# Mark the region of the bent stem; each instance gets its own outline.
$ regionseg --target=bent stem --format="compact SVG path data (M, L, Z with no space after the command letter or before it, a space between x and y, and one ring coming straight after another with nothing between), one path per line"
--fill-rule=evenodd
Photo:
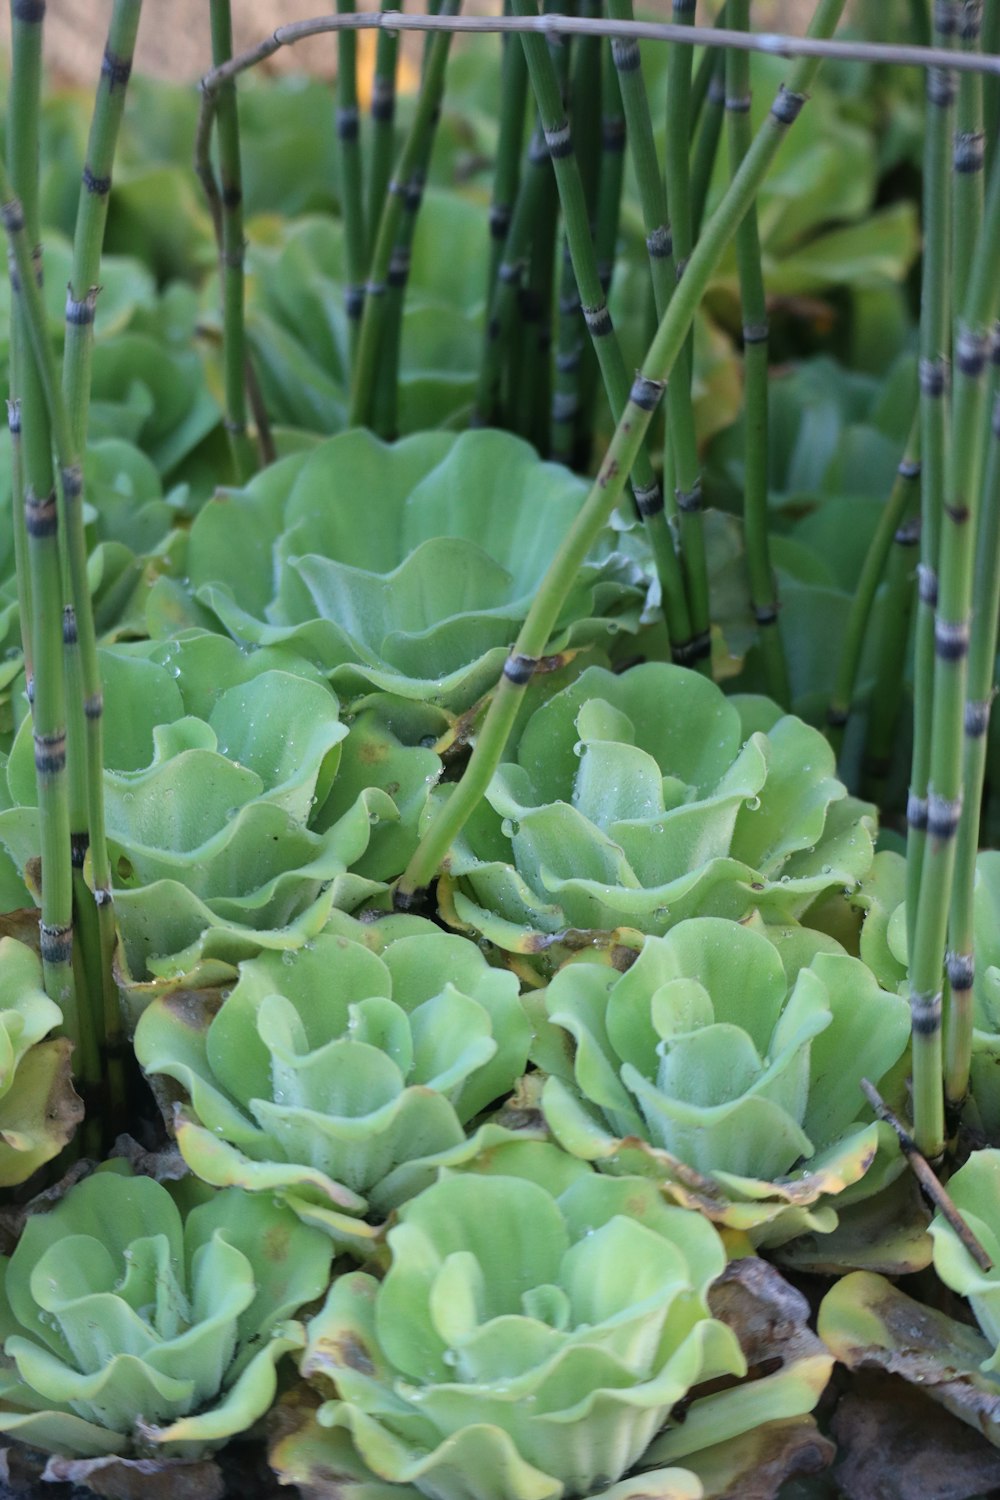
M485 792L502 755L525 692L583 562L619 500L669 376L683 346L700 301L720 259L755 196L784 137L805 103L805 93L819 68L817 59L802 60L792 68L787 86L782 87L741 166L702 235L638 375L594 485L548 569L509 656L464 775L435 814L396 889L395 900L400 909L412 905L418 892L428 885L445 861L448 851ZM847 0L819 0L808 34L828 37L835 30Z

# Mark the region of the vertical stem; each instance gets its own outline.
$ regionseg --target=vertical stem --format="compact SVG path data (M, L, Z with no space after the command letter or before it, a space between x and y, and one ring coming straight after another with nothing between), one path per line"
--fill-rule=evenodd
M726 86L726 55L720 51L716 55L704 108L701 113L691 165L692 228L696 239L702 224L713 170L721 137L725 108Z
M827 711L828 738L839 758L844 732L852 707L854 690L862 652L867 636L872 607L897 533L912 505L920 474L919 451L919 418L915 419L891 492L883 508L865 558L851 604L836 680Z
M886 783L898 737L906 671L906 657L915 600L915 560L920 538L919 492L911 498L912 510L895 533L887 568L883 630L877 643L874 682L867 723L863 765L863 795L881 806L885 804ZM913 483L918 487L920 470L917 463Z
M399 33L380 29L377 35L375 65L371 97L372 147L368 184L367 212L365 218L367 232L366 265L373 253L376 232L383 211L395 153L395 128L396 74L399 40ZM381 9L391 9L391 4L382 0Z
M527 75L523 49L515 36L504 36L501 81L501 108L496 159L489 217L490 251L486 298L487 308L492 306L497 279L517 197L521 173L520 164L525 131L527 92Z
M818 59L802 59L791 69L788 86L782 88L741 167L703 233L636 380L595 483L541 583L506 664L463 777L436 812L397 887L394 900L401 909L412 904L416 893L428 884L486 790L502 754L524 696L580 567L620 498L629 472L640 452L652 416L689 331L700 300L730 240L755 197L784 136L805 103L806 92L818 69ZM828 37L835 29L847 0L819 0L808 35Z
M742 306L746 439L744 481L744 532L752 602L769 695L785 708L791 703L788 670L778 624L780 607L776 579L770 558L768 503L768 422L769 326L756 209L752 204L736 233L736 249ZM726 57L725 101L731 174L735 175L749 150L752 138L749 113L751 103L749 54L732 49ZM733 29L749 30L749 0L730 0L728 11Z
M349 419L349 426L363 426L370 422L376 384L378 362L384 356L383 339L386 316L386 293L392 255L401 226L406 191L421 163L428 158L443 94L446 65L452 36L444 31L431 36L425 56L425 66L415 115L393 174L380 220L368 273L365 301L353 372ZM453 13L458 7L457 1L441 9Z
M226 426L237 482L244 483L256 469L254 450L246 426L245 368L247 359L244 320L244 272L245 244L243 232L242 179L236 82L232 78L221 85L218 98L218 132L221 191L218 213L223 309L223 329ZM213 65L218 66L232 57L232 26L229 0L210 0Z
M356 351L364 300L364 282L368 256L363 194L363 171L360 146L356 71L357 33L350 29L337 32L338 63L336 84L337 92L336 124L341 173L341 208L344 231L347 278L344 296L352 357ZM354 0L337 0L338 14L352 14L355 10Z
M983 80L983 122L986 157L985 165L988 172L992 169L992 161L1000 131L1000 75L991 74ZM1000 0L986 0L983 17L982 38L982 48L987 55L1000 55Z
M99 276L113 166L143 0L116 0L110 23L95 100L82 179L74 237L72 278L67 294L63 384L76 450L82 453L86 446L94 323Z
M24 271L12 266L13 315L20 386L20 423L24 478L24 503L32 612L31 639L34 662L32 705L35 761L38 790L42 876L40 946L46 991L62 1007L64 1031L78 1047L83 1042L73 974L72 881L66 765L66 710L62 652L62 594L57 513L49 430L44 394L32 354L25 299L30 287L40 299L41 254L38 245L38 137L42 26L46 6L39 0L11 0L12 64L8 121L8 153L10 176L23 200L16 204L16 223L25 246Z

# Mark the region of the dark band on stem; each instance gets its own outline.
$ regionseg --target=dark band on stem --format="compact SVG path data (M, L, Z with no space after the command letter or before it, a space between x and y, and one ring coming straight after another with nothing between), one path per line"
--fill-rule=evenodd
M742 95L725 95L725 107L727 112L737 114L746 114L750 112L752 101L752 95L748 92Z
M941 355L933 359L922 358L919 363L919 382L921 393L930 398L939 398L943 396L948 386L948 360Z
M58 527L58 514L54 490L42 497L38 497L29 489L25 499L25 522L28 536L37 539L45 539L55 535Z
M769 339L769 323L766 319L762 321L744 324L742 331L744 346L766 343Z
M910 547L918 544L921 536L921 519L919 515L907 519L894 533L894 542L899 546Z
M966 736L973 739L980 738L986 734L989 726L992 702L992 698L976 700L969 699L965 705L963 720L963 725Z
M388 273L388 286L397 288L406 286L410 268L410 252L407 247L397 246L392 249Z
M673 243L672 234L669 224L655 227L646 237L646 244L648 253L652 259L662 259L669 258L673 252Z
M984 333L962 327L958 333L955 346L955 364L960 373L969 378L978 378L983 372L986 366L988 353L988 339Z
M0 219L6 232L10 234L16 234L24 230L25 224L23 209L20 199L15 197L0 205Z
M957 662L962 660L968 655L970 636L968 620L958 622L936 619L934 631L935 654L941 660L947 662Z
M910 791L907 799L906 816L908 827L912 830L918 832L926 830L928 818L928 800Z
M73 949L73 925L55 925L39 922L39 944L40 956L43 963L53 965L64 965L71 962Z
M703 498L701 481L699 477L691 489L687 491L678 488L674 491L678 509L682 514L693 514L701 511Z
M352 142L358 139L359 131L359 114L356 106L337 107L335 114L337 137L343 142Z
M912 1031L915 1036L934 1036L940 1031L942 1014L942 998L941 991L931 993L914 993L911 997L911 1021Z
M45 0L12 0L11 11L13 20L27 24L39 24L43 21L46 10Z
M804 105L806 96L788 89L783 83L771 107L771 115L781 125L787 127L794 123Z
M693 637L689 643L690 660L694 662L708 658L711 654L711 630L704 630Z
M505 239L509 229L512 213L510 205L501 204L492 204L489 213L489 228L491 236L495 239Z
M386 288L386 283L370 280L365 283L365 295L371 297L378 297L384 295Z
M953 991L969 991L973 988L975 977L975 965L974 954L949 952L946 957L946 971L949 983Z
M503 670L503 674L512 685L519 686L526 685L531 679L538 665L538 658L521 654L511 654L506 660Z
M568 121L564 120L555 127L545 127L544 136L549 156L553 159L562 159L572 154L573 150L572 132Z
M105 196L111 191L112 179L110 174L99 176L94 173L88 164L84 166L82 174L82 181L87 193L98 196Z
M936 607L938 596L938 576L936 570L928 564L922 562L917 565L918 596L922 604L932 607Z
M414 216L419 210L421 204L424 187L423 177L416 177L408 183L403 195L405 211Z
M46 734L35 732L33 736L34 746L34 761L37 774L41 776L57 776L65 770L66 762L66 730L62 728Z
M631 388L629 398L630 402L646 412L654 412L662 397L665 389L665 382L650 378L639 372L636 377Z
M618 72L629 72L637 70L640 66L640 50L637 42L633 39L614 38L611 45L613 62Z
M555 366L558 373L566 375L574 374L580 367L583 346L578 343L571 348L557 354L555 362Z
M931 67L927 70L926 96L929 104L938 108L947 109L953 105L956 97L956 82L954 72L949 68Z
M231 211L236 209L241 205L243 198L242 188L239 184L231 181L224 181L222 185L221 200L224 207Z
M112 904L113 898L111 890L106 887L96 887L94 890L94 900L95 904L98 908Z
M1000 393L995 400L991 418L991 433L993 437L1000 439Z
M89 845L89 833L85 831L70 834L71 863L74 869L83 870Z
M352 320L360 319L363 312L365 290L363 286L355 285L346 285L344 291L344 303L346 316Z
M841 706L832 704L828 706L826 714L826 722L829 727L834 728L842 728L847 724L849 717L849 711Z
M587 327L592 337L597 338L607 336L613 332L613 326L611 316L607 304L603 303L596 307L584 307L583 312Z
M927 830L929 835L936 840L945 841L953 837L957 831L961 817L962 805L962 795L948 799L933 792L928 795L927 810Z
M657 482L647 487L633 486L633 493L638 513L642 519L647 519L663 512L664 508L664 499L661 487Z
M901 479L909 481L918 479L922 471L922 465L920 460L912 460L904 458L898 466L897 473Z
M620 153L624 150L626 135L626 129L624 117L620 116L604 116L602 120L602 147L604 151L611 153Z
M79 464L75 464L60 469L60 479L64 496L67 502L71 503L79 500L83 492L83 477L82 470Z
M557 392L553 394L551 406L551 416L554 423L564 424L574 421L579 412L580 404L576 392Z
M776 601L760 605L753 604L753 611L756 623L760 626L765 627L773 625L779 620L779 606Z
M75 608L71 605L65 605L63 612L62 640L66 647L78 644L78 632Z
M91 721L99 719L103 712L103 694L100 690L84 699L83 704L85 718Z
M65 321L72 326L90 326L94 321L95 317L97 296L99 288L95 286L90 289L84 298L76 299L73 295L72 287L70 284L67 288L67 297L65 307Z
M13 437L18 437L21 433L21 407L19 399L8 399L7 403L8 423L8 427L10 432Z
M497 275L499 280L506 284L515 286L519 285L525 266L524 259L516 261L502 261L498 268Z
M955 172L959 174L974 174L983 171L985 156L985 137L982 131L957 133L954 140L953 163Z
M132 68L132 57L114 53L107 47L103 54L101 70L102 78L107 80L109 89L112 93L118 87L124 88L128 83Z

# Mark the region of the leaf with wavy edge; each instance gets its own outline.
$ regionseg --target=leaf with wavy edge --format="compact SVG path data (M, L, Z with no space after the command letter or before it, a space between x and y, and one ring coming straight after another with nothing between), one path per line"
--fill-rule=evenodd
M906 1050L909 1026L907 1002L882 990L861 962L816 941L808 961L801 936L791 939L791 980L782 963L783 935L711 918L695 918L646 943L627 973L580 962L558 972L543 996L549 1020L540 1022L538 1001L533 1059L551 1072L542 1092L542 1110L562 1146L610 1172L637 1173L662 1181L665 1193L762 1243L778 1243L805 1229L832 1229L837 1221L825 1199L860 1182L880 1147L889 1156L873 1187L901 1168L887 1129L859 1121L865 1105L857 1081L864 1076L884 1077Z
M3 1264L0 1324L10 1365L0 1386L0 1428L50 1451L70 1456L121 1453L159 1443L166 1451L196 1456L252 1423L267 1409L275 1390L274 1364L283 1352L302 1344L301 1328L284 1326L281 1320L320 1293L329 1275L330 1242L274 1203L234 1191L216 1195L182 1215L170 1191L150 1178L136 1178L117 1165L76 1184L49 1212L29 1217L14 1255Z
M830 748L818 732L761 700L744 700L744 717L704 676L662 664L646 664L617 675L592 667L540 708L525 724L513 760L500 765L481 808L469 821L449 855L449 898L459 919L501 945L529 952L532 934L553 937L565 929L610 929L624 925L659 935L691 915L711 915L742 919L756 907L772 922L797 918L823 892L853 887L872 861L872 809L849 798L834 777Z
M325 932L298 953L266 954L242 965L239 982L221 1005L198 1005L189 994L155 1000L143 1013L135 1037L137 1055L147 1071L172 1077L191 1100L177 1122L178 1144L193 1170L212 1183L234 1182L255 1190L287 1191L325 1211L383 1215L434 1177L439 1167L464 1161L506 1132L487 1126L467 1140L463 1126L509 1091L525 1066L530 1033L513 974L490 968L475 946L416 919L393 940L385 930L379 952L353 939L362 929L341 919L338 931Z

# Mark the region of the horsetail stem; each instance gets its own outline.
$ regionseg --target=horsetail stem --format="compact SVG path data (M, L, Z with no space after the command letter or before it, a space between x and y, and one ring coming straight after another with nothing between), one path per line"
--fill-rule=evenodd
M983 212L983 176L985 145L983 126L983 86L981 74L965 73L959 78L952 160L954 177L953 198L953 236L952 269L956 308L960 305L962 292L966 285ZM961 0L958 18L958 41L963 51L977 51L980 43L983 0Z
M564 111L555 72L543 37L525 33L522 38L531 81L555 174L569 250L585 320L596 353L612 415L618 420L627 400L628 382L623 358L600 281L594 244L590 232L582 181L573 148L571 128ZM655 480L646 449L641 447L631 476L637 508L647 528L660 579L667 627L674 653L683 655L691 650L685 615L680 570L663 511L662 491ZM531 14L531 0L511 0L515 15Z
M428 43L416 112L390 181L374 244L365 290L365 301L353 372L348 425L363 426L369 423L373 406L378 363L384 354L383 340L386 312L386 293L393 250L397 240L404 211L404 197L421 163L428 158L443 95L445 71L452 38L451 33L443 31L433 34ZM447 0L441 7L441 14L454 14L460 0Z
M744 531L752 610L757 624L768 694L786 709L790 703L788 669L778 622L780 605L770 554L768 518L768 421L769 327L756 208L753 203L737 230L735 240L742 310L745 418ZM751 145L750 107L751 101L749 55L732 49L726 57L725 104L731 174L736 174ZM729 0L729 20L734 29L749 30L749 0Z
M490 251L486 293L486 306L488 310L492 307L497 279L514 210L521 174L521 157L524 141L527 99L527 73L523 50L517 37L503 37L499 130L489 217Z
M110 23L90 129L75 226L72 279L67 292L63 383L76 450L82 453L86 446L94 323L100 266L113 166L143 0L116 0Z
M886 571L885 600L882 629L876 644L874 679L867 722L863 761L863 795L882 806L885 799L885 785L898 735L906 673L906 659L915 599L915 564L920 538L919 491L920 466L918 457L919 425L911 486L911 510L895 533Z
M367 233L366 246L366 265L373 253L376 232L383 211L395 153L395 125L396 75L399 41L399 33L380 29L377 36L370 108L372 124L372 145L368 178L368 192L365 219ZM382 10L389 9L391 5L382 0Z
M726 87L726 55L720 51L715 55L705 104L700 116L690 168L693 235L697 239L703 220L713 171L721 138L725 109Z
M918 598L914 653L913 747L907 813L906 896L908 951L913 952L922 866L925 853L934 662L934 612L937 596L938 551L948 441L946 398L950 372L950 329L951 175L949 168L955 86L954 75L947 69L931 68L926 75L927 118L924 141L924 222L920 328L921 494L921 557L918 572ZM935 6L936 39L947 45L953 37L955 18L952 0L943 0Z
M963 813L963 718L967 682L972 586L986 374L989 368L989 336L1000 295L1000 282L994 248L1000 228L1000 168L992 173L985 213L969 267L955 339L953 403L950 452L940 530L940 550L934 632L935 649L928 800L927 843L921 874L914 945L910 955L910 985L915 1020L913 1049L915 1122L918 1143L926 1156L939 1155L944 1146L940 1024L943 965L958 829Z
M10 355L10 376L11 396L7 401L8 421L11 449L11 501L18 611L27 692L30 699L33 688L33 658L31 646L31 610L30 577L27 550L28 545L25 523L20 401L15 394L19 386L16 368L19 358L16 337L12 337Z
M344 300L352 359L356 352L364 301L364 282L368 259L368 247L364 211L363 183L364 177L361 155L356 71L357 57L357 34L350 29L337 32L336 128L341 176L341 215L343 223L347 280L344 291ZM352 14L355 10L354 0L337 0L338 14Z
M916 416L889 496L882 509L864 560L851 603L835 684L826 713L827 736L838 758L842 747L844 731L851 712L857 675L877 589L885 571L894 541L905 518L913 506L920 474L919 451L919 417Z
M993 398L990 415L990 435L976 536L972 600L973 628L970 639L967 688L963 719L963 812L959 827L949 924L946 970L950 988L945 1041L945 1106L951 1120L957 1118L968 1089L973 1027L973 987L975 971L973 896L997 647L997 624L1000 607L1000 459L1000 366L995 362L1000 354L1000 338L995 328L993 339Z
M818 69L818 59L802 59L793 66L752 146L703 233L635 382L596 480L541 583L507 662L464 774L434 816L395 891L395 904L406 909L440 869L450 848L484 794L499 763L525 693L584 560L620 498L629 473L712 274L758 190L781 143L805 102L805 93ZM819 0L808 34L823 37L834 32L847 0Z
M477 388L473 405L472 426L490 425L499 415L499 395L504 365L509 356L517 310L517 296L530 258L532 234L551 182L551 166L541 126L537 125L530 138L526 168L522 171L513 213L502 251L488 314Z
M237 484L249 479L256 467L254 449L247 432L245 379L246 349L244 318L244 276L245 244L243 232L242 181L238 111L235 80L230 79L221 86L218 99L219 185L215 183L214 173L210 173L211 188L208 192L219 248L223 311L223 350L226 426ZM232 26L229 0L210 0L213 65L217 67L232 57Z
M38 170L42 27L45 13L44 0L11 0L12 62L7 138L10 177L3 166L2 223L21 249L18 260L9 257L24 483L24 508L32 615L30 628L34 675L29 683L38 796L41 867L40 951L46 992L61 1008L65 1033L81 1051L85 1045L76 996L73 963L72 881L66 755L66 707L61 625L63 601L57 511L48 416L40 375L31 349L30 294L40 309L41 254L38 245ZM11 179L22 197L16 199Z

